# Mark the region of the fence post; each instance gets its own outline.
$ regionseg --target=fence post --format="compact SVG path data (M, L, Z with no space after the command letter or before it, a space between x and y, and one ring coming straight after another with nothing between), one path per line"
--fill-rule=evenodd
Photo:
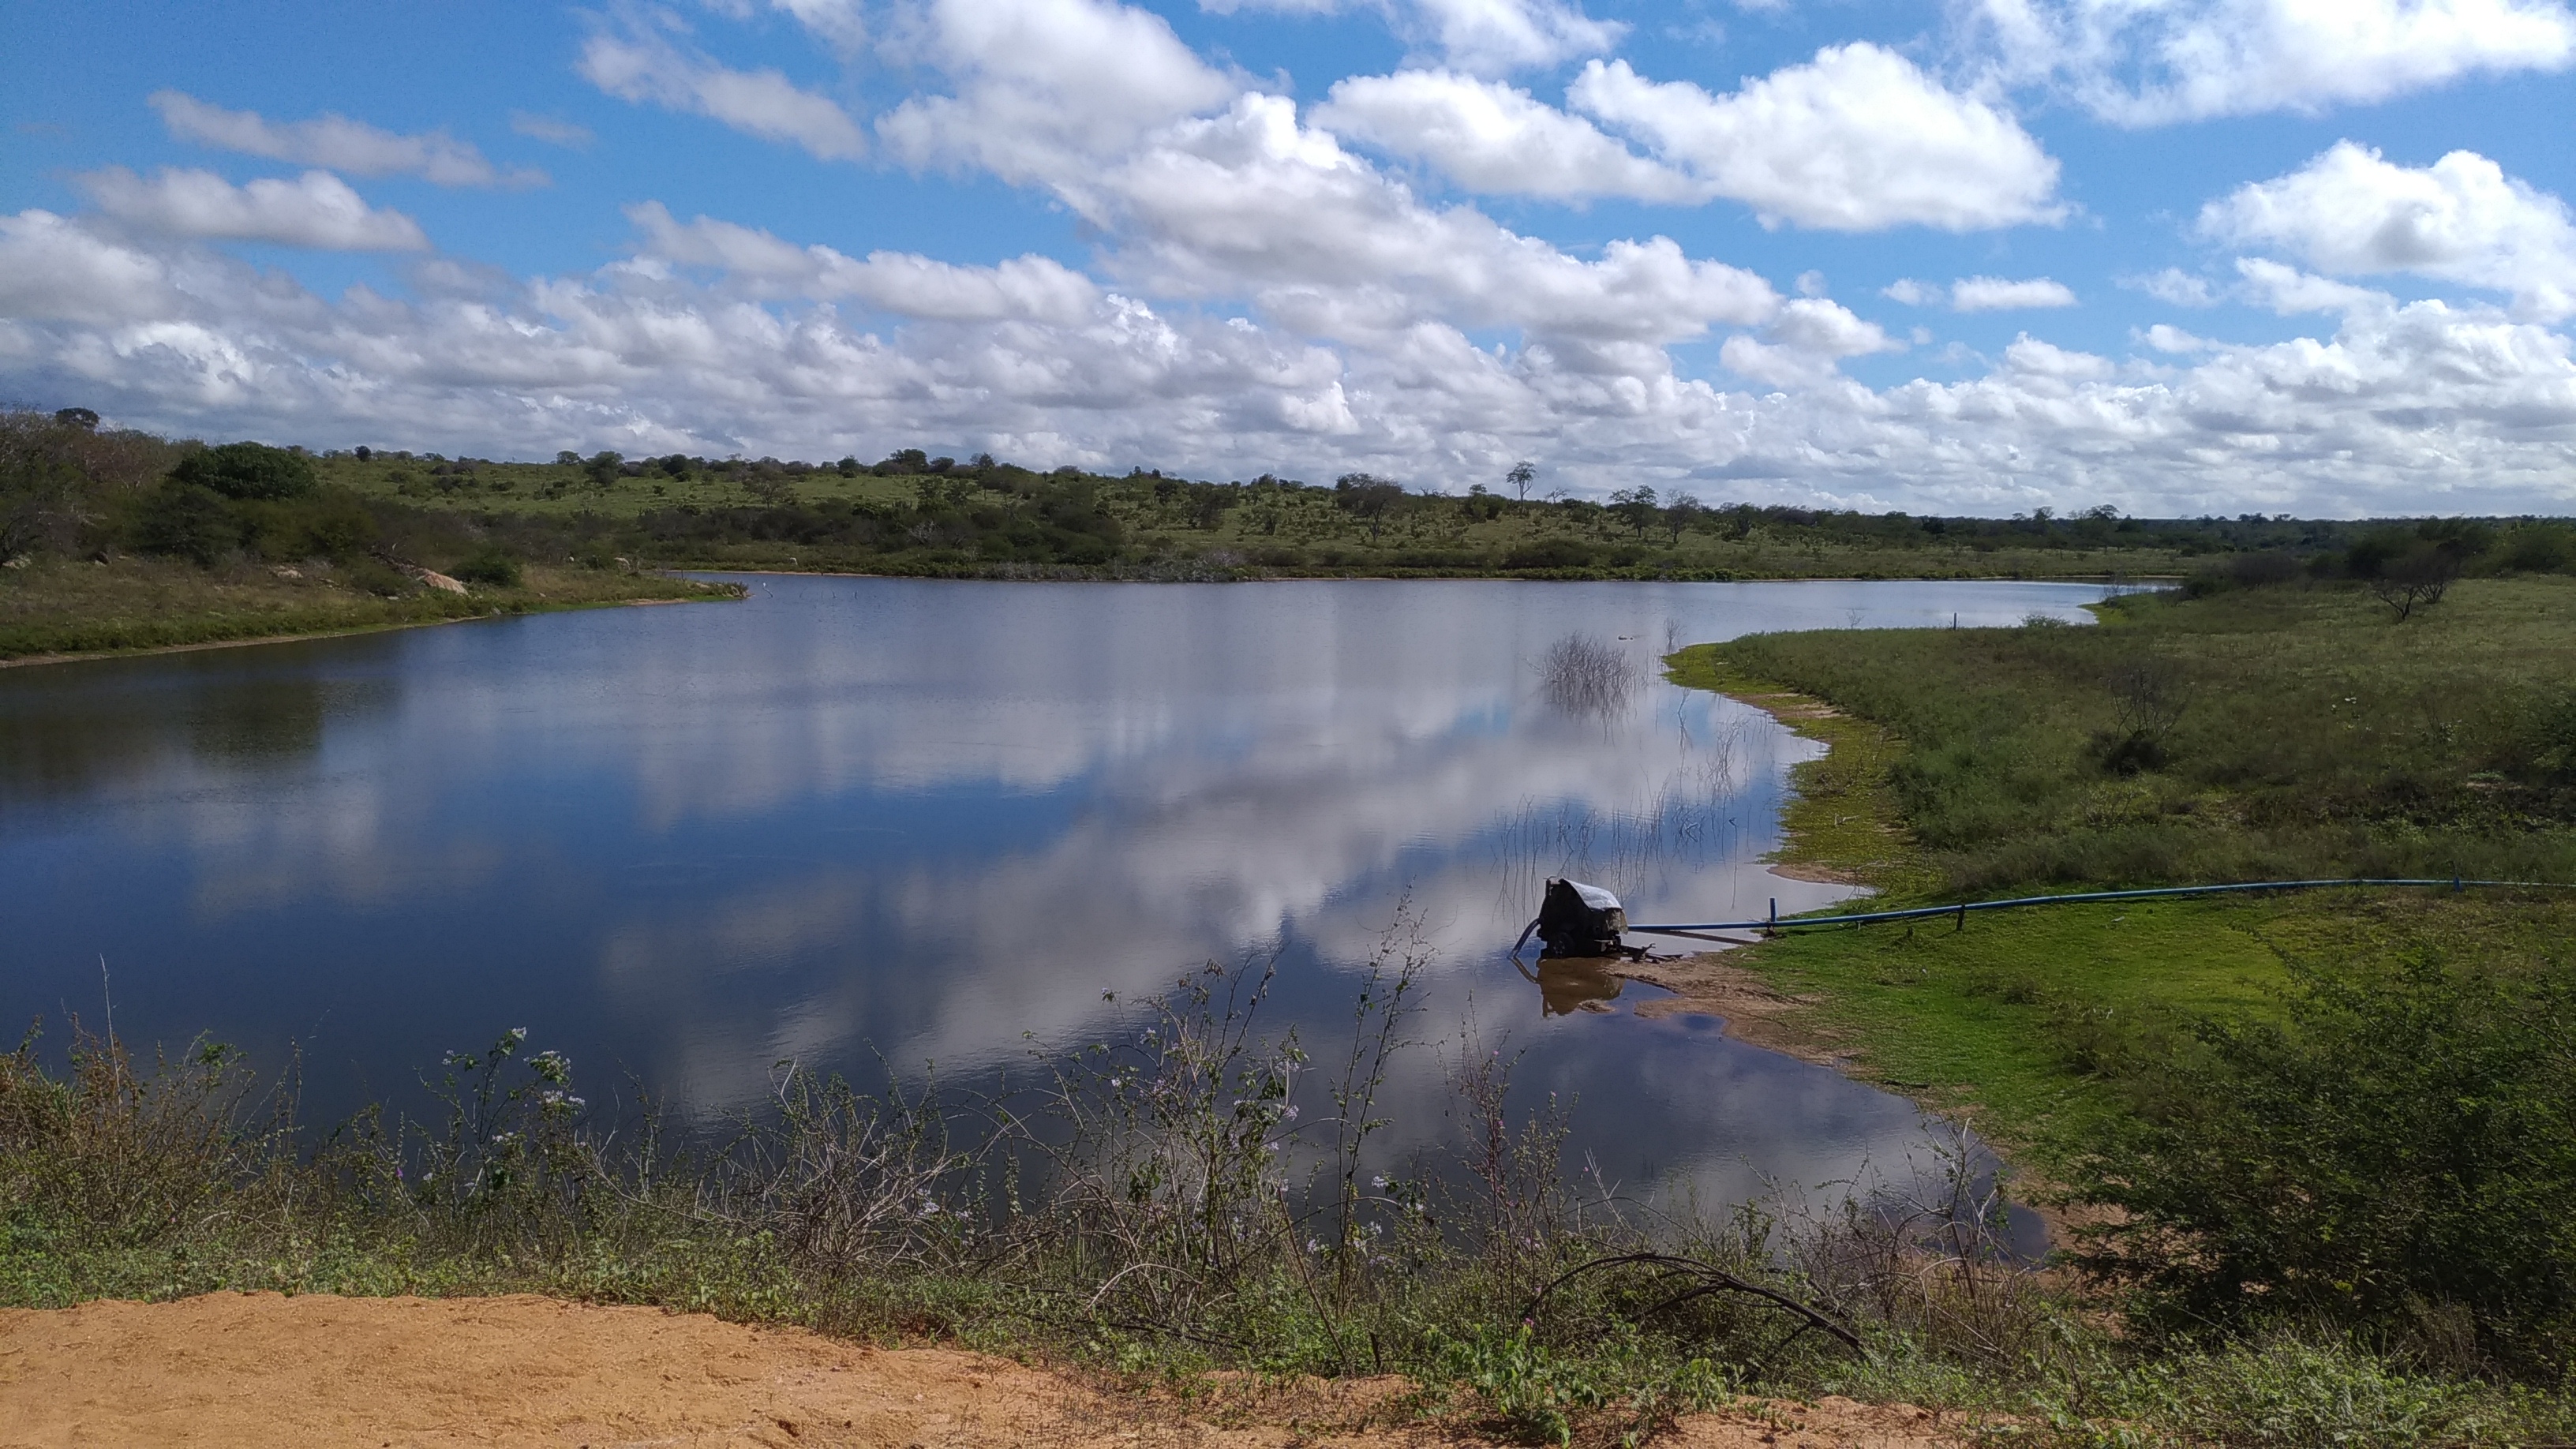
M1966 903L1962 902L1958 908L1954 933L1963 933L1967 911Z

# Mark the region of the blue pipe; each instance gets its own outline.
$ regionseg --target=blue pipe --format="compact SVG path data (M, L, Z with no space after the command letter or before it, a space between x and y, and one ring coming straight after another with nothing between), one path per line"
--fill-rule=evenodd
M2576 883L2556 882L2451 879L2393 879L2359 878L2239 883L2034 896L1825 917L1778 918L1775 899L1771 918L1728 922L1628 926L1631 933L1670 934L1730 930L1766 931L1796 927L1848 925L1943 916L1963 916L1968 912L2043 905L2133 900L2243 892L2338 887L2448 887L2456 891L2472 886L2523 889L2576 889Z

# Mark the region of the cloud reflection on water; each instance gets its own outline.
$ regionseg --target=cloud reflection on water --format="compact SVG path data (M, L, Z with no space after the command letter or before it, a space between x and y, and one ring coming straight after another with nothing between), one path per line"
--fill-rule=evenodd
M184 957L188 986L159 993L176 1037L210 1025L255 1042L328 1019L331 1047L382 1083L507 1024L640 1075L702 1111L756 1101L779 1057L863 1069L871 1049L904 1068L935 1060L952 1080L1127 1021L1136 999L1201 961L1281 951L1283 1013L1322 1046L1402 899L1437 950L1423 1034L1444 1038L1473 1013L1527 1051L1523 1088L1578 1098L1578 1137L1617 1177L1678 1176L1722 1196L1764 1171L1811 1177L1906 1128L1912 1109L1822 1070L1721 1041L1706 1023L1636 1020L1630 987L1607 1014L1554 1015L1502 957L1549 874L1578 873L1618 889L1636 918L1805 909L1839 893L1762 872L1786 765L1812 749L1754 712L1653 676L1665 645L1773 627L2015 622L2036 607L2067 613L2099 590L2023 585L1559 585L1366 582L1215 587L987 585L760 578L749 604L529 619L0 678L0 737L32 748L0 773L0 864L76 839L72 863L47 857L54 894L0 894L43 966L5 1005L43 1004L103 940L145 977ZM1642 682L1621 709L1569 710L1547 700L1540 662L1578 632L1617 650ZM1436 1062L1419 1053L1392 1088L1417 1142L1438 1131L1444 1094ZM185 915L116 909L136 880L170 880Z

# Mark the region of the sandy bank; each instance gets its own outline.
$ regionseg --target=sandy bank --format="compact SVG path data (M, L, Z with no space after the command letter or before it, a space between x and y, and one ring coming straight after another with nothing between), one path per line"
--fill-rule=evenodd
M0 1310L0 1445L545 1446L970 1446L1027 1444L1132 1449L1148 1446L1426 1445L1480 1443L1469 1429L1416 1423L1396 1402L1406 1385L1390 1379L1259 1388L1232 1380L1195 1404L1101 1390L1074 1378L956 1349L874 1349L793 1329L757 1328L651 1308L582 1305L526 1296L439 1300L223 1293L159 1304L100 1302L65 1310ZM1814 1406L1776 1404L1687 1419L1665 1443L1717 1449L1931 1449L1965 1443L1925 1411L1828 1399Z

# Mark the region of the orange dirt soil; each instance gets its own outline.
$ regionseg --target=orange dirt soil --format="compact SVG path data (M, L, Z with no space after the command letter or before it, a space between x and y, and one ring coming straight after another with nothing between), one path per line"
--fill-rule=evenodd
M1062 1446L1278 1449L1293 1445L1414 1446L1478 1443L1468 1428L1414 1421L1400 1403L1407 1385L1393 1378L1269 1387L1222 1375L1197 1402L1119 1391L989 1356L938 1348L877 1349L792 1329L752 1327L646 1307L601 1307L523 1296L439 1300L223 1293L165 1303L98 1302L64 1310L0 1310L0 1446L642 1446ZM1691 1416L1659 1442L1710 1449L1950 1449L1965 1442L1966 1424L1917 1409L1828 1399L1816 1404L1750 1404L1730 1414Z

